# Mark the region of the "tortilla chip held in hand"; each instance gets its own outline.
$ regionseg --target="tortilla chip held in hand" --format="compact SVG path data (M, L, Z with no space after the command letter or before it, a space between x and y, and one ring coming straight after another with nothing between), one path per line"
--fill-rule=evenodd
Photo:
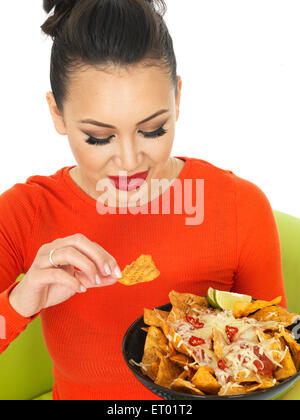
M145 282L149 282L157 278L160 274L159 270L157 270L153 261L151 255L141 255L138 259L125 267L122 273L122 278L117 280L124 285L129 286Z

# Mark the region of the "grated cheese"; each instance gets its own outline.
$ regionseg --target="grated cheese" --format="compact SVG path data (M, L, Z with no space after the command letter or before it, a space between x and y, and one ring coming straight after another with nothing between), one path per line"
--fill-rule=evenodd
M143 362L138 363L132 359L130 359L129 362L132 366L133 365L137 366L145 370L145 371L149 370L146 368L152 365L151 364L147 364L141 363Z
M258 337L260 332L269 329L277 329L280 323L273 321L258 321L253 318L234 318L232 311L208 310L203 311L196 311L200 314L194 317L200 322L204 324L203 328L196 328L190 323L183 320L167 321L174 329L175 333L172 341L177 342L177 335L180 339L178 347L185 345L189 353L195 361L191 365L208 366L213 368L217 379L219 383L225 390L229 383L239 375L243 375L243 380L245 380L254 372L260 378L258 374L264 367L264 362L258 357L264 355L272 362L274 366L282 366L273 358L277 353L278 359L283 360L286 354L287 350L273 350L272 347L277 338L269 338L265 340L259 341ZM218 365L219 360L213 350L213 329L218 332L223 340L223 353L221 358L226 362L226 370L220 369ZM231 344L226 333L226 326L237 328L238 330ZM192 336L204 339L205 343L197 346L193 346L188 342ZM172 337L168 334L167 338L171 341Z
M183 340L181 340L178 344L178 348L180 348L183 343Z

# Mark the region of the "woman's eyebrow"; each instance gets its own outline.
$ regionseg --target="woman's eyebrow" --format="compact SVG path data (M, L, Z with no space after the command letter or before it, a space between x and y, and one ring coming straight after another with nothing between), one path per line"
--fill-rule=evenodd
M97 121L90 119L84 119L86 120L81 120L77 122L82 123L94 125L100 127L108 128L117 129L116 127L108 124ZM169 109L162 109L149 117L143 120L136 124L137 126L147 122L151 120L164 113L166 113L170 111Z

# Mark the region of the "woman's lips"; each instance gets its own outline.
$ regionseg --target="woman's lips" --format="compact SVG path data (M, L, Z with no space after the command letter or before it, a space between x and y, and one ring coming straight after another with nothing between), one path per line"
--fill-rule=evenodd
M149 169L148 171L141 173L135 175L131 177L108 177L111 181L115 188L124 191L133 191L141 187L146 180L147 177L149 173Z

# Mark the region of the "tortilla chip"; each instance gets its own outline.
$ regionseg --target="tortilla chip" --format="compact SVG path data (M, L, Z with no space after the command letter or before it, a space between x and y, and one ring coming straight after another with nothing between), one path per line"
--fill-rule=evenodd
M182 372L182 368L179 367L179 366L172 362L162 354L159 350L155 349L156 353L156 354L160 360L158 371L155 381L154 380L155 384L169 388L171 384Z
M192 308L208 308L209 306L207 299L204 297L198 296L193 294L185 293L180 293L173 290L169 294L169 298L172 305L173 306L181 310L185 313Z
M249 304L250 303L238 301L234 303L234 309L233 313L235 318L240 318L245 316L246 310Z
M255 332L260 343L271 339L273 338L273 335L268 333L266 333L260 329L255 329Z
M260 309L259 311L249 317L255 319L258 321L274 321L282 323L285 327L292 325L296 320L299 316L298 314L291 313L284 309L280 307L276 306L271 306Z
M267 375L265 376L260 376L262 382L259 389L266 389L271 387L277 384L278 383L272 375Z
M239 383L242 384L255 382L259 383L260 381L259 377L255 372L251 371L246 372L245 370L241 370L241 371L237 373L237 374L233 379L234 381Z
M191 381L193 385L205 393L214 395L218 394L219 391L221 387L220 385L211 372L211 368L210 368L206 366L201 366L193 377Z
M261 376L260 378L261 382L256 384L252 384L246 385L246 389L245 392L247 393L259 390L261 390L273 387L276 383L276 380L274 380L273 376Z
M297 371L299 370L300 366L300 346L295 339L292 334L292 333L287 330L283 328L280 329L280 334L288 345L291 352L294 363Z
M281 352L281 344L279 338L276 339L276 336L272 333L266 333L263 331L257 328L256 333L260 343L265 342L269 345L269 349L271 350L272 358L273 358L275 362L280 363L281 359L280 350Z
M155 351L155 347L151 347L149 348L145 348L143 355L142 362L142 364L149 365L149 367L151 363L158 361L157 355L156 355Z
M270 388L274 385L274 381L273 377L263 377L261 383L242 383L244 384L232 383L228 384L222 387L219 392L218 395L222 396L223 395L237 395L250 393L257 390Z
M241 394L246 393L246 387L242 385L240 385L236 383L229 383L224 386L222 386L218 393L219 396L232 395Z
M253 313L263 308L274 305L278 305L281 302L282 298L281 296L269 302L260 300L254 301L250 303L243 302L241 301L237 301L234 306L234 309L233 313L235 318L247 317L248 315Z
M179 308L175 306L173 306L172 309L169 314L167 320L170 322L175 322L179 320L183 320L186 321L186 312Z
M159 359L155 351L156 348L160 348L161 343L167 343L167 340L159 328L151 326L149 327L145 342L144 348L144 352L142 360L142 364L146 365L146 369L142 367L142 371L153 380L155 380L158 369L158 365ZM150 366L154 363L154 366Z
M286 345L284 340L281 337L280 342L281 340L282 349L286 348L287 347L287 352L285 357L280 363L282 366L282 368L278 367L275 371L274 375L275 377L278 381L282 381L289 378L297 373L297 370L294 363L290 352L289 349Z
M226 344L227 344L225 339L223 335L220 331L215 328L213 328L212 333L213 346L214 352L218 358L218 359L222 359L223 357L223 350Z
M206 306L197 304L198 303L194 303L188 308L186 314L188 316L197 317L202 314L200 313L208 309Z
M144 374L145 375L149 377L152 381L155 381L158 373L159 365L159 361L156 362L152 362L149 367L149 365L141 366L141 369Z
M192 358L180 353L175 354L177 355L170 356L170 360L182 367L188 366L190 364L194 362Z
M151 326L148 331L145 342L144 349L144 353L142 363L146 365L151 365L153 363L157 363L160 362L154 349L160 350L164 355L168 355L173 353L172 348L170 347L167 339L159 328ZM141 370L151 378L157 374L158 367L156 365L153 367L147 366L147 370L143 369Z
M179 354L176 350L171 341L168 341L169 353L169 357L172 357L177 355L178 354Z
M181 378L176 378L171 385L171 389L172 389L179 392L190 393L196 395L205 395L204 393L195 387L192 383Z
M277 363L281 364L281 356L279 352L281 352L283 348L282 344L280 340L280 336L277 334L276 334L272 343L270 347L273 358Z
M161 327L161 329L166 338L173 344L172 338L170 334L169 333L170 328L171 328L170 324L166 321L163 321Z
M162 331L158 328L153 326L150 326L146 338L144 349L145 349L153 347L160 348L162 344L164 345L168 343L168 342Z
M142 327L141 330L142 330L148 333L149 329L149 328Z
M186 368L181 374L178 378L180 378L187 381L191 382L191 380L195 374L195 371L191 368Z
M137 260L126 266L122 272L122 278L117 281L124 285L129 286L134 285L139 283L148 282L152 281L157 278L160 274L159 270L156 268L151 255L141 255Z
M152 310L145 308L144 311L144 323L150 326L152 326L161 327L162 323L162 321L167 319L169 314L169 312L164 311L157 309Z
M157 355L154 347L150 347L150 348L145 349L142 360L141 371L151 379L152 379L154 382L157 376L159 365L160 360Z
M164 321L162 328L165 335L175 350L186 355L187 356L192 356L192 353L185 344L181 338L179 334L176 333L173 327L168 321Z

